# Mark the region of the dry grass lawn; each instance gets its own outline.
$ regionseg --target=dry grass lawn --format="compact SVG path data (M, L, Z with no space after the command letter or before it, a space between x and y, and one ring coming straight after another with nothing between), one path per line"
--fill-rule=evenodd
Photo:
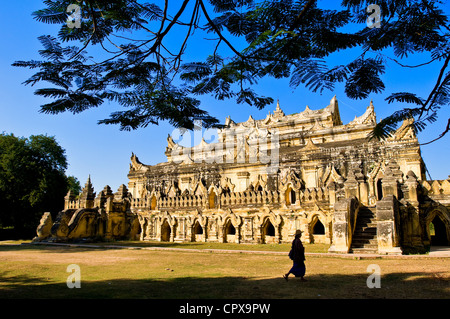
M203 298L269 298L273 299L286 298L450 298L450 263L448 258L359 260L324 257L307 257L306 265L308 282L300 282L296 277L286 282L281 276L291 267L291 261L285 255L173 251L134 250L120 249L93 249L70 247L19 245L0 245L0 298ZM70 264L78 264L81 270L81 289L69 289L65 283L70 274L65 271ZM381 270L381 288L368 289L366 282L369 275L366 268L371 264L378 264Z

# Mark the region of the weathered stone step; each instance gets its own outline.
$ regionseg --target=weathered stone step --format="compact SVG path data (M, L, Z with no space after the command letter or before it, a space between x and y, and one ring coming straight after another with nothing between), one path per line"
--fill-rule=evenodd
M363 216L367 216L365 215L370 216L368 215L373 216L377 215L372 211L367 209L361 209L360 211L359 209L358 215Z
M370 214L375 215L375 212L370 209L366 208L361 208L358 213L359 214Z
M369 222L370 223L376 223L377 220L375 219L377 218L363 217L358 216L358 222L365 223Z
M361 220L369 219L372 220L376 220L376 216L368 215L364 215L358 214L357 218Z
M378 246L377 242L375 241L352 241L352 248L377 248Z
M354 232L352 238L352 242L350 251L354 253L377 253L378 249L377 234L377 225L376 214L371 210L367 208L363 207L358 213L357 219Z
M352 237L355 238L376 238L376 232L368 231L358 231L360 232L355 232Z
M377 241L376 237L372 236L360 236L356 235L358 236L353 236L352 241L352 243L362 242L366 242L368 243L372 241L375 243L377 243Z
M376 224L357 224L355 227L355 231L364 230L371 230L373 229L376 233L377 226L376 228Z
M377 249L373 248L353 248L349 251L355 254L375 254L379 251Z
M357 234L353 236L352 241L353 242L360 240L363 241L361 240L367 241L374 240L372 241L377 242L377 240L375 236L363 235L361 235Z
M375 245L356 245L351 247L351 251L356 250L360 250L364 249L366 250L370 250L374 252L376 252L378 251L378 247Z
M357 225L355 228L354 234L359 233L365 233L369 234L376 235L377 231L377 228L372 226Z

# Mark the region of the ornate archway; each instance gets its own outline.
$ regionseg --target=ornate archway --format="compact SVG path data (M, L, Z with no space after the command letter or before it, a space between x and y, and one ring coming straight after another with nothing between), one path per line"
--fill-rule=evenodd
M292 183L288 184L285 192L285 196L286 206L293 205L296 203L296 194L294 189L293 188Z
M194 225L193 230L194 235L203 235L204 231L203 232L203 228L200 224L198 220L197 220Z
M236 215L230 210L230 213L223 217L222 224L222 241L225 242L232 242L239 243L240 241L240 227L242 223L242 218Z
M261 242L264 243L271 243L276 241L275 239L276 233L275 228L271 221L270 222L270 218L266 218L266 219L262 226L261 231Z
M312 234L315 235L325 235L325 228L320 219L317 219L317 220L312 228Z
M167 219L164 219L164 220L161 226L161 241L168 242L171 240L171 233L172 231L169 223Z
M437 214L434 219L430 222L429 226L430 238L432 247L433 246L445 246L449 245L449 242L446 228L445 224L442 220Z
M308 228L309 242L312 243L330 243L330 236L329 232L330 224L329 220L324 212L320 211L312 214L309 218L308 224Z
M431 246L446 246L450 245L450 214L447 209L443 206L438 206L429 212L425 220L425 230L426 236Z
M280 243L280 228L282 221L281 216L272 212L268 210L260 217L259 222L260 231L258 232L260 235L260 243Z

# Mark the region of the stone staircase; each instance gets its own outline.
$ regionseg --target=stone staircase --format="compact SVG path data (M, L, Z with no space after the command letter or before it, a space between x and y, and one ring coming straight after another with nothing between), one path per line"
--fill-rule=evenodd
M352 239L352 243L350 249L350 253L358 253L360 254L365 253L369 254L378 252L377 233L377 229L376 214L371 210L376 208L361 207L358 213L356 224L354 232Z

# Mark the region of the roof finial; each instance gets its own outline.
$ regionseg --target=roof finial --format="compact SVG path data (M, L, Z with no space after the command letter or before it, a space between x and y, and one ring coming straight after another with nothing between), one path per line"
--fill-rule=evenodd
M276 110L274 112L274 116L276 117L280 117L284 116L284 112L281 110L280 106L279 99L277 99L277 103Z

